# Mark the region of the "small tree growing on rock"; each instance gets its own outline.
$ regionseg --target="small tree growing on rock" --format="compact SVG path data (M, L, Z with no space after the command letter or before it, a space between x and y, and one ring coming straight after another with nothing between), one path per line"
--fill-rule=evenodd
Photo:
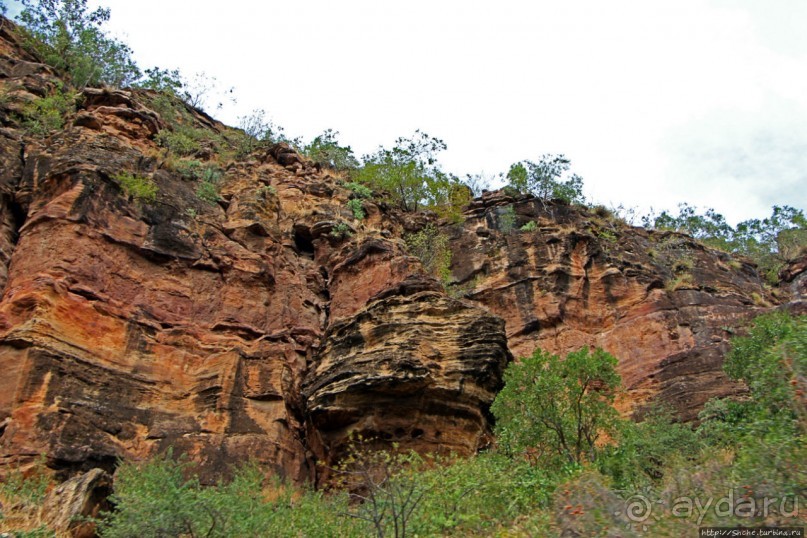
M601 349L583 349L568 354L565 360L539 349L532 356L510 366L504 373L505 386L494 401L491 410L496 418L496 430L500 444L506 452L517 453L531 452L544 461L565 464L579 464L597 457L597 440L604 435L615 435L619 417L613 403L621 380L615 369L617 359Z

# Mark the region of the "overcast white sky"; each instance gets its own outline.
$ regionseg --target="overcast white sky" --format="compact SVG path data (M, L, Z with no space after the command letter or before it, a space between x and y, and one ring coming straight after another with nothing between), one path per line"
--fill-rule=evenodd
M773 203L807 208L807 0L582 0L518 2L410 0L406 2L309 0L300 1L90 0L112 8L111 30L131 45L141 66L178 67L186 75L202 70L236 89L238 106L212 113L230 125L255 108L261 108L290 134L310 138L331 127L360 155L421 129L449 144L440 161L455 174L505 172L511 163L549 153L565 153L585 182L585 194L598 203L674 209L679 200L716 209L732 221L769 215Z

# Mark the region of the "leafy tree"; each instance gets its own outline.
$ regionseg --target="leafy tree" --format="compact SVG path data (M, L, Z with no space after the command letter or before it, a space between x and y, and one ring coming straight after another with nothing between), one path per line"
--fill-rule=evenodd
M543 154L537 163L527 160L516 163L511 166L506 176L510 187L522 193L530 193L543 200L559 199L569 203L584 203L584 198L582 191L583 182L581 177L576 174L571 174L565 179L570 168L570 161L563 155Z
M109 19L110 11L106 7L89 11L86 0L21 0L23 8L18 18L28 36L27 43L50 65L68 74L73 85L79 88L104 84L119 87L128 85L140 78L141 73L131 57L132 51L126 44L107 35L102 28Z
M354 170L360 165L350 146L340 146L337 139L339 132L328 129L316 137L308 144L303 148L302 152L310 159L319 164L339 171L344 170Z
M725 361L724 370L731 379L743 381L750 390L751 398L743 401L712 401L704 411L701 416L708 421L704 423L704 431L720 426L724 430L747 433L756 436L777 433L788 436L807 433L807 409L804 395L807 388L807 316L794 317L784 313L774 313L756 318L748 336L732 339L732 348ZM724 424L708 424L715 420Z
M534 454L539 460L561 464L580 464L587 459L594 460L597 454L597 440L604 434L614 437L619 418L613 404L620 378L615 369L618 360L601 349L594 350L583 349L568 354L565 360L556 355L537 350L532 356L509 366L504 375L505 385L490 408L496 418L496 431L502 447L509 452Z
M144 78L136 82L133 86L157 91L174 95L180 97L180 91L184 85L182 77L178 69L171 70L156 67L145 69L144 74Z
M682 202L677 215L664 211L657 215L653 214L643 217L642 221L645 226L650 228L682 231L691 235L709 246L749 257L754 261L770 283L776 283L778 276L778 272L786 261L807 250L807 220L802 211L789 206L774 206L770 217L763 219L751 219L741 222L734 228L729 225L723 216L711 208L700 215L695 207Z
M470 197L468 190L457 178L442 171L437 161L436 153L446 149L445 143L418 130L411 139L401 138L397 139L392 149L381 148L374 154L363 157L364 164L355 174L355 180L370 186L373 190L387 193L390 200L405 211L416 211L422 207L447 209L446 216L456 216L457 211Z

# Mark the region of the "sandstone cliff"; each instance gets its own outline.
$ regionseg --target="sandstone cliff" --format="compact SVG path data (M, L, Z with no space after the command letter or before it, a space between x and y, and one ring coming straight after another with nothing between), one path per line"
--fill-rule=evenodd
M587 210L492 192L470 204L462 224L440 224L453 249L452 276L463 297L452 297L407 251L402 239L408 216L366 201L367 218L358 222L346 205L350 193L333 174L319 169L282 144L235 159L204 143L189 159L222 171L217 202L208 204L197 195L201 179L182 172L182 161L157 144L160 134L178 129L173 109L187 126L221 141L232 131L203 113L174 101L169 112L157 106L157 95L144 91L84 90L61 130L34 137L24 128L25 105L60 90L54 71L23 52L3 25L0 43L0 244L0 464L24 464L45 453L49 466L65 476L97 466L112 471L118 458L144 458L171 447L197 460L207 480L250 456L281 475L299 481L317 479L317 463L333 464L354 432L416 450L471 453L490 442L489 408L507 362L541 347L557 353L596 344L618 355L627 392L622 404L627 412L655 397L671 404L689 419L709 397L740 391L719 370L729 337L747 318L775 303L750 265L706 248L684 235L617 226ZM122 173L148 180L158 187L153 201L127 193ZM518 225L535 220L535 231L502 231L501 216L512 205ZM796 270L790 280L804 288Z

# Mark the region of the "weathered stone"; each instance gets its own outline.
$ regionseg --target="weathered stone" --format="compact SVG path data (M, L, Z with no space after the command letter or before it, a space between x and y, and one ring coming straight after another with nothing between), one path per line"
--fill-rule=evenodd
M580 208L532 199L513 199L498 191L488 193L469 206L464 224L447 227L453 254L451 270L459 286L467 287L467 298L506 320L508 345L516 357L530 356L537 347L561 355L585 346L600 346L616 356L627 394L621 405L626 412L655 398L670 405L686 419L693 419L709 397L733 395L744 388L729 381L721 370L730 334L774 301L753 269L721 252L706 248L687 236L671 232L654 232L623 225ZM506 233L501 231L504 208L512 204L515 211L515 229ZM535 232L518 231L529 221L537 223Z
M102 511L111 509L107 499L112 491L112 477L101 469L95 468L83 474L75 476L59 485L50 492L45 499L42 510L44 523L53 530L59 533L66 533L75 538L92 538L96 536L96 525L87 519L98 517Z
M502 371L510 359L500 319L436 291L422 291L400 287L401 293L379 299L345 320L332 324L326 335L322 352L316 356L303 384L303 391L310 420L312 443L322 460L332 465L344 454L350 441L359 437L369 440L374 446L398 443L404 448L425 452L472 454L491 440L487 411L501 385Z

